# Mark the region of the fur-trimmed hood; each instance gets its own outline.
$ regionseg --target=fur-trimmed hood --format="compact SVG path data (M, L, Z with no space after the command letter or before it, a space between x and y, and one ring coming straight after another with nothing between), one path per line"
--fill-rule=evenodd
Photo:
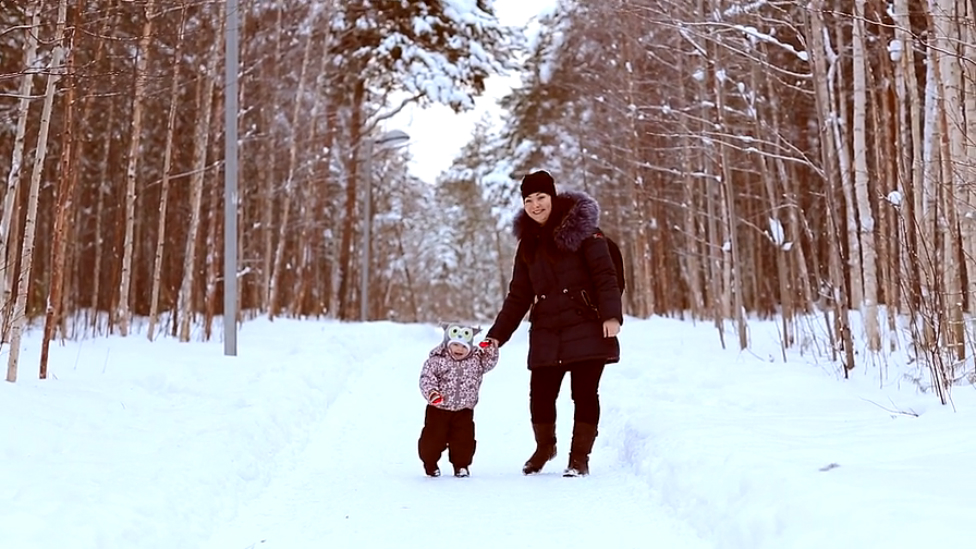
M567 191L559 194L552 199L552 210L547 226L553 223L558 223L553 230L553 239L558 249L574 252L578 250L584 240L592 235L598 230L600 209L596 201L586 193L577 191ZM522 209L516 216L513 222L513 235L520 240L529 236L540 233L546 228L538 224Z

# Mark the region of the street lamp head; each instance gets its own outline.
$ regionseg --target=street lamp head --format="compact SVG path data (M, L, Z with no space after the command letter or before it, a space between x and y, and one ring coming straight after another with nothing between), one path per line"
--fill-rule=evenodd
M396 148L407 144L410 140L410 136L402 130L394 129L385 133L375 140L375 145L384 148Z

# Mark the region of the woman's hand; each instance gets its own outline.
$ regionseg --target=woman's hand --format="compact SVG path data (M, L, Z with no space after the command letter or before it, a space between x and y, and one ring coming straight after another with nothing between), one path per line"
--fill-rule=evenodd
M619 322L616 318L611 318L603 321L603 336L606 338L614 337L618 335L621 326Z

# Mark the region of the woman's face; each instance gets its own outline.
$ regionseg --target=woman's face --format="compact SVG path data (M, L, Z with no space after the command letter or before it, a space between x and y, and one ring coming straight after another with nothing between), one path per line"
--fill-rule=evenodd
M545 193L537 192L530 195L524 198L524 209L531 219L540 225L544 225L547 221L552 211L552 200L550 195Z

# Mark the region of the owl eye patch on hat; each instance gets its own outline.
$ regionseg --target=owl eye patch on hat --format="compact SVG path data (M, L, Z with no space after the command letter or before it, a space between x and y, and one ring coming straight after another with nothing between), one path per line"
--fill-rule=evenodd
M474 343L474 336L481 331L481 329L457 323L443 325L444 331L444 340L446 344L454 343L458 343L470 349Z

